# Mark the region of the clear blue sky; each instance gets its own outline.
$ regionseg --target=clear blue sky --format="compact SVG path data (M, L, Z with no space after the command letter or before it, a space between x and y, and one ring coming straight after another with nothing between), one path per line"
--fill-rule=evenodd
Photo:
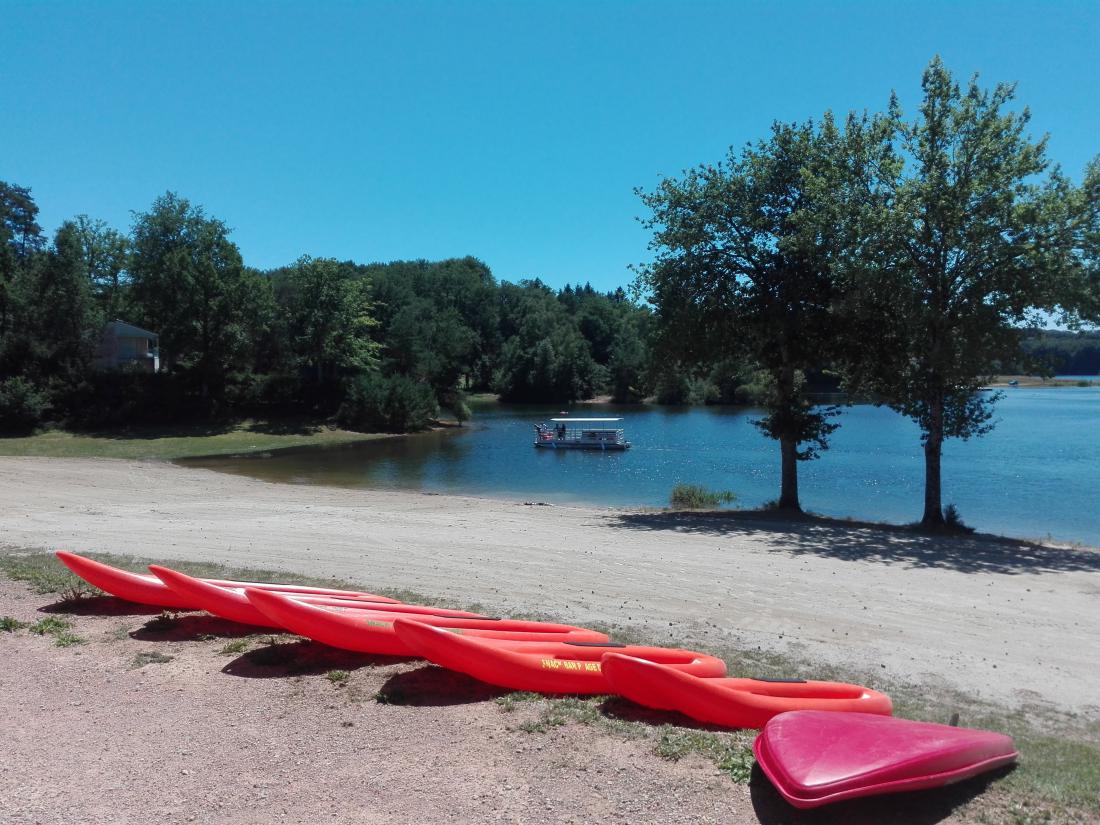
M82 212L124 228L163 191L175 190L229 224L248 264L265 268L289 262L304 253L363 261L477 255L504 281L537 276L554 285L588 280L603 290L629 282L628 264L646 259L647 235L634 220L642 212L633 190L701 162L718 160L729 147L762 136L772 120L802 120L826 110L881 109L895 88L909 111L916 105L921 70L937 51L961 80L978 70L986 82L1017 80L1019 100L1032 109L1034 133L1050 132L1050 154L1075 180L1100 147L1100 3L799 2L483 2L22 2L0 1L0 179L31 187L47 230Z

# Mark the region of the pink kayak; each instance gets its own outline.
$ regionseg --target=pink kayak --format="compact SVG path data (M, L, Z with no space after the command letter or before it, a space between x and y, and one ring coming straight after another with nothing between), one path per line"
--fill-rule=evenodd
M993 732L858 713L832 713L816 711L794 711L774 717L754 741L754 754L766 776L789 803L798 808L811 808L852 798L933 788L955 783L1012 763L1018 755L1011 737Z

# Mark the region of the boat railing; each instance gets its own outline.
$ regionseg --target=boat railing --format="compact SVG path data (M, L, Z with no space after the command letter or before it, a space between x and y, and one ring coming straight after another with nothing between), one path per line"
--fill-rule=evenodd
M621 443L625 441L625 431L621 429L601 429L569 428L563 429L548 428L540 432L539 438L543 441L572 442L596 442Z

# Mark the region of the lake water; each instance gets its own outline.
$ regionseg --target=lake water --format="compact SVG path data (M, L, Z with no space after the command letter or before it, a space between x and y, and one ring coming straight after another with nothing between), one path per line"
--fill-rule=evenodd
M281 482L458 493L530 501L621 506L664 506L674 484L684 482L736 493L738 506L755 507L778 496L779 450L750 423L759 413L749 409L629 407L570 405L570 415L621 416L633 449L620 453L534 450L534 424L558 414L558 409L493 404L475 407L475 418L464 428L346 446L284 450L255 457L192 459L184 463ZM997 406L995 430L983 439L946 442L943 466L943 502L956 504L965 522L983 531L1023 537L1050 537L1100 546L1100 387L1048 389L1009 389ZM904 523L920 519L923 497L923 457L916 425L887 409L864 405L847 408L838 419L841 425L821 459L799 464L802 507L823 514Z

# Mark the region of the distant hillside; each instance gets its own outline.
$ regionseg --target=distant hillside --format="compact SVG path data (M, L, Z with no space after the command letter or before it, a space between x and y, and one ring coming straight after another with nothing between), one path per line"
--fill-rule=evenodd
M1013 365L1013 369L1005 369L1006 373L1026 373L1034 371L1034 365L1043 365L1053 374L1076 375L1100 375L1100 331L1077 332L1059 331L1044 331L1027 333L1022 343L1023 350L1034 361L1030 365L1025 363Z

